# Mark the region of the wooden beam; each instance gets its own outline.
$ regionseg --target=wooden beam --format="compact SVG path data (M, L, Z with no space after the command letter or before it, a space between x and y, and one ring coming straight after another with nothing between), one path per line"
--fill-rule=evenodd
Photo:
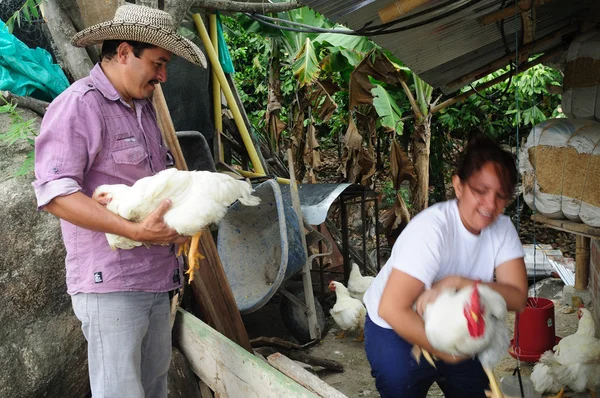
M199 260L199 269L195 271L195 275L192 285L192 291L209 325L222 334L248 351L253 352L248 336L221 262L217 249L210 231L205 229L200 237L199 252L206 258Z
M550 2L552 0L520 0L517 4L517 6L510 6L497 11L490 13L478 19L480 23L485 26L513 16L518 13L527 12L531 7L538 6L545 4Z
M157 115L157 122L161 131L164 141L171 151L174 157L175 165L178 170L188 170L188 168L180 146L165 98L160 84L156 84L153 100Z
M513 51L509 54L495 60L477 69L454 80L447 84L448 87L453 87L457 86L462 87L469 83L477 80L507 65L512 60L516 60L516 52ZM519 48L519 52L524 51L529 52L554 40L558 37L578 31L578 25L569 24L551 33L541 37L533 42Z
M511 72L509 71L487 82L481 84L476 87L476 89L470 90L464 93L443 102L431 108L431 113L434 113L454 104L462 101L479 91L486 89L509 78ZM547 61L555 57L563 52L568 48L567 44L562 44L549 50L539 57L532 61L526 63L520 66L519 73L523 72L532 67Z
M576 243L575 286L575 290L586 290L588 286L589 278L590 256L590 238L580 235L576 235Z
M402 16L407 14L416 8L429 2L431 0L394 0L393 3L383 8L378 11L379 16L382 23L387 23L397 19Z
M250 397L273 398L288 397L309 398L318 398L317 395L300 385L271 366L266 362L243 349L186 311L179 309L174 329L173 339L175 344L185 356L195 374L215 392L215 396L219 395L223 397Z
M596 228L580 223L573 222L569 220L559 220L551 219L540 214L535 214L531 216L531 220L538 222L547 226L554 229L579 235L584 236L589 238L598 239L600 238L600 228Z
M343 394L303 368L290 359L280 353L270 354L267 359L268 363L283 373L303 386L317 394L319 396L325 398L347 398L347 396Z

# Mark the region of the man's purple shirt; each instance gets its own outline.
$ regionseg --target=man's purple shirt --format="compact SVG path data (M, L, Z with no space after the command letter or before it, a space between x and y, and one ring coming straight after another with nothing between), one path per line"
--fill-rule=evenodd
M161 135L156 122L156 115L150 100L135 100L135 111L123 101L100 67L96 64L88 77L78 80L52 102L42 122L40 133L35 142L36 155L34 188L40 210L55 197L67 195L80 191L90 197L97 186L105 184L125 184L130 186L139 179L156 173L166 168L167 149L162 143ZM123 291L163 292L180 287L181 268L175 256L173 246L141 246L131 250L112 250L109 246L105 234L78 227L61 219L63 239L67 251L66 264L66 275L68 294Z

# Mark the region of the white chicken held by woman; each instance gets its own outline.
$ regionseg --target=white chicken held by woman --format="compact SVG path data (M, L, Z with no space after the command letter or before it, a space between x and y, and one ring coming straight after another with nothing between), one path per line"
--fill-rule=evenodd
M188 256L189 262L188 273L192 282L198 259L202 258L197 249L202 229L222 219L230 205L237 200L248 206L257 206L261 199L252 195L252 186L246 182L224 174L205 171L180 171L176 169L168 169L136 181L131 187L122 184L104 185L97 187L92 197L111 211L130 221L139 222L155 210L163 200L170 199L172 204L164 216L164 222L183 236L193 236ZM131 249L144 244L121 236L106 233L109 245L113 249Z
M504 324L507 313L506 303L503 297L490 287L477 283L457 291L453 289L447 289L441 292L434 302L427 305L423 315L427 339L436 350L456 356L477 356L490 382L491 392L492 397L503 397L492 372L495 365L506 355L509 344L509 333Z
M591 312L581 306L577 313L579 320L577 332L564 338L554 347L553 351L546 351L534 367L531 376L535 389L540 392L559 392L557 396L563 398L565 387L568 387L577 392L589 391L592 397L596 397L595 391L600 385L600 339L595 337L595 325Z
M349 276L347 288L349 292L351 297L355 298L362 302L363 302L363 297L365 293L375 278L372 276L362 276L359 267L356 263L352 263L352 268Z
M359 331L359 337L354 340L357 341L364 341L364 327L366 316L366 310L361 301L350 296L347 288L341 283L332 280L329 285L329 289L336 292L336 302L330 312L334 320L341 330L340 334L335 338L344 338L346 332Z

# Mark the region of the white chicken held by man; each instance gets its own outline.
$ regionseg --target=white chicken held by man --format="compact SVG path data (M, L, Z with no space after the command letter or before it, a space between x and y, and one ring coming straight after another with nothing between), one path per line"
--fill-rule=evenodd
M427 305L423 314L426 336L433 348L441 352L456 356L477 356L482 365L485 372L489 379L492 397L503 397L492 371L494 367L506 354L509 344L509 333L504 324L507 313L506 302L498 292L487 286L476 282L457 291L453 289L447 289L441 292L435 300Z
M366 316L366 310L361 301L350 296L347 288L341 283L335 281L331 281L328 288L336 293L336 302L330 312L335 322L341 330L340 334L335 338L344 338L346 332L359 331L359 337L354 341L364 341L364 327Z
M577 332L564 338L551 350L545 352L533 369L531 379L536 390L540 392L559 392L557 397L563 398L565 386L577 392L589 391L592 397L596 397L595 390L600 387L600 339L595 337L595 325L591 312L581 306L577 312L579 320Z
M349 292L351 297L355 298L363 302L363 298L364 294L371 284L375 278L372 276L362 276L359 267L356 263L352 263L352 268L349 277L348 284L347 288Z
M182 171L175 169L166 169L155 175L138 180L130 187L122 184L104 185L97 187L92 197L111 211L130 221L138 222L154 211L165 198L171 200L171 206L164 216L164 222L183 236L193 236L188 255L190 283L193 279L194 272L201 256L197 251L202 229L222 219L230 205L237 200L248 206L257 206L261 199L252 195L252 186L245 181L237 180L225 174L205 171ZM106 237L111 248L116 249L130 249L144 244L121 236L106 233Z

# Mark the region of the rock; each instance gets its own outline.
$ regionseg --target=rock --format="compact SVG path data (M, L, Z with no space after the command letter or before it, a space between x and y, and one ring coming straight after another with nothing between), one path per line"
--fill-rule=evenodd
M14 173L20 166L31 147L25 143L16 143L10 147L0 141L0 217L2 228L0 248L0 369L0 397L85 397L89 395L86 344L80 328L80 324L73 314L70 298L66 292L64 264L65 253L58 220L50 214L37 211L35 198L31 184L34 176L14 177ZM0 131L5 132L10 124L7 114L0 114ZM36 116L32 112L22 111L26 120Z
M560 300L562 297L562 295L564 284L560 278L547 278L538 282L534 285L530 286L528 294L529 297L540 297L549 299L554 300Z

